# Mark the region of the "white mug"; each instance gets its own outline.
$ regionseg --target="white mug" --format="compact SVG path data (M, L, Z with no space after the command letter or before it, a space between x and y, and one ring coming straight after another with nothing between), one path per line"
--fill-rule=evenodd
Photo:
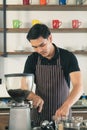
M87 1L85 0L76 0L76 4L79 5L83 4Z
M40 1L38 0L32 0L31 5L39 5L40 3Z
M83 3L83 5L87 5L87 0L85 0Z
M54 5L59 4L58 0L47 0L47 4L50 5Z
M76 5L76 0L67 0L67 3L65 4L70 5Z

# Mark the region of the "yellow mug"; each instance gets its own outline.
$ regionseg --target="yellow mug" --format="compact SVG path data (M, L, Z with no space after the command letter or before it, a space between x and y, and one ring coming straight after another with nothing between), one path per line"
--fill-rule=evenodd
M32 25L34 25L42 22L38 21L40 20L35 19L33 20L32 21Z

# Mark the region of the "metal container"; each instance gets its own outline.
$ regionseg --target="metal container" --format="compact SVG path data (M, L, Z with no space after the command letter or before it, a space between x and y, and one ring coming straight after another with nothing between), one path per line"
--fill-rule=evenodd
M35 127L31 130L42 130L41 127Z
M62 118L59 118L56 120L55 121L56 130L80 130L80 127L83 121L83 118L81 117L73 117L70 119L66 118L60 119Z
M73 118L69 121L64 123L64 130L80 130L80 127L83 121L83 117L77 116L75 117L71 117Z
M5 76L5 80L6 88L8 93L16 102L20 102L24 101L27 97L29 93L29 91L32 91L34 82L34 75L32 74L26 74L16 73L14 74L6 74Z

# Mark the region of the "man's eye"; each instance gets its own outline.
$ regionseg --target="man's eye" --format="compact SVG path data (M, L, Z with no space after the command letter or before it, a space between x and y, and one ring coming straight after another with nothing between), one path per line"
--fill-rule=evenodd
M43 47L47 44L45 43L42 44L38 46L31 46L34 48Z
M46 44L45 43L40 46L40 47L44 47Z
M46 45L42 45L39 47L44 47Z
M32 46L33 48L37 48L38 47Z

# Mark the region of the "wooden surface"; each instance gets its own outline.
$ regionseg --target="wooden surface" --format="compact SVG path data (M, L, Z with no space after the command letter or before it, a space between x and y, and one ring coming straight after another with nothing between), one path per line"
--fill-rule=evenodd
M10 110L0 110L0 130L6 130L4 129L8 126L9 120L9 113L8 115L9 111Z
M38 5L7 5L6 8L8 10L29 10L34 11L32 10L37 11L41 11L39 10L46 11L53 11L51 10L56 11L62 11L60 10L65 11L86 11L87 9L87 5L42 5L44 6Z
M82 107L84 108L73 108L72 111L72 116L82 116L84 118L82 119L87 119L87 107Z
M9 109L6 110L0 109L0 130L6 130L4 129L8 126L9 122ZM84 118L82 119L87 119L87 108L73 108L72 111L75 112L71 115L74 116L82 116ZM82 113L81 114L81 112L82 112Z

